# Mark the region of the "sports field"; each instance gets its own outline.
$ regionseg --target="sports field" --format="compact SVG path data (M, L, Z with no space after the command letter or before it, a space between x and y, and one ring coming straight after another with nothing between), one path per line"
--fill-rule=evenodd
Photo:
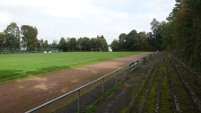
M4 54L0 55L0 83L6 81L25 77L29 76L36 75L52 71L54 71L69 68L86 65L89 64L103 61L123 57L136 54L141 54L144 52L69 52L65 53L51 53L43 54L45 53L31 54Z

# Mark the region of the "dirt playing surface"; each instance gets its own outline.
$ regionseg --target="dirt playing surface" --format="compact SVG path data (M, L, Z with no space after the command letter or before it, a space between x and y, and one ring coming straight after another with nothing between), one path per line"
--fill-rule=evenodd
M68 69L55 72L48 73L41 76L34 77L28 78L21 80L17 80L13 82L2 84L0 86L0 113L21 113L26 111L41 104L72 90L79 87L80 86L100 77L101 76L110 72L124 65L141 58L151 53L145 53L143 54L135 55L126 57L98 63L89 65L82 67L72 69Z

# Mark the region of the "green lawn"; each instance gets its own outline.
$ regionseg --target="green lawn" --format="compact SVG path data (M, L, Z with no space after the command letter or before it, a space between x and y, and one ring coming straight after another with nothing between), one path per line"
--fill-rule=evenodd
M0 82L16 79L29 76L32 75L37 75L39 74L57 70L75 67L88 64L102 61L117 58L123 57L136 54L140 54L144 52L67 52L65 53L54 53L48 54L50 53L44 54L45 53L31 54L0 54Z

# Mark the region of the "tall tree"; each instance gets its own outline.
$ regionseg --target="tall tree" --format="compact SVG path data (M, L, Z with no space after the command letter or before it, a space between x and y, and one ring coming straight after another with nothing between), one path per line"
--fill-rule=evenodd
M58 45L57 40L53 40L52 44L50 45L52 45L52 49L55 50L59 49L58 48Z
M117 40L113 40L111 44L112 51L119 51L121 47L119 41Z
M44 48L47 52L48 51L50 50L48 42L48 40L45 40L44 43Z
M141 44L140 43L141 46L141 48L140 46L141 50L148 50L149 45L148 44L148 40L145 32L139 32L138 34L140 38L141 42L140 40Z
M154 35L156 34L158 27L159 29L160 23L160 22L154 18L150 24L151 24L151 30L153 31Z
M4 51L6 40L6 34L1 32L0 33L0 52L3 53L4 53Z
M82 51L83 45L83 38L79 38L77 41L77 47L78 47L80 51Z
M102 43L98 46L100 47L102 51L108 51L108 45L103 35L99 36L98 36L96 40L97 40L97 43L101 42Z
M131 49L129 50L139 50L141 46L140 44L141 42L140 43L140 38L136 30L131 30L133 31L130 31L126 38L126 47L129 48Z
M119 42L122 49L124 49L126 46L126 41L127 35L125 33L121 33L119 36Z
M45 50L44 47L45 49L44 44L44 40L42 39L40 40L39 41L39 47L40 51L44 51Z
M9 50L9 51L13 52L16 51L17 47L19 51L20 45L20 32L19 28L15 22L11 22L13 23L10 23L10 25L8 25L6 29L4 31L7 36L6 37L6 44Z
M149 47L148 46L149 50L155 50L155 40L154 36L152 32L147 32L149 33L146 33L147 41L148 41L148 45Z
M37 37L38 33L38 31L36 27L33 27L28 25L25 25L21 26L21 32L24 46L26 47L27 51L36 51L37 49L37 42L38 44L37 40L38 41Z
M154 18L150 24L151 24L151 29L153 33L154 37L154 45L156 50L161 50L162 39L161 28L161 23Z
M60 40L58 45L60 50L64 51L64 52L68 51L68 48L67 43L63 37L60 39Z
M90 45L91 49L91 50L99 48L97 43L96 38L91 38L90 42L91 46Z
M77 47L77 42L76 38L71 38L69 42L68 42L70 49L70 51L76 51Z
M169 49L169 47L172 43L173 39L172 41L173 38L171 34L172 30L172 26L171 26L170 22L166 22L164 20L161 24L160 29L160 31L162 38L161 42L162 40L161 48L162 50L167 49Z
M107 48L108 50L107 45L107 43L106 43L104 38L96 37L98 38L92 38L90 42L91 44L91 50L94 51L108 51Z
M83 40L82 44L83 43L82 45L84 50L85 51L90 51L91 50L91 46L90 39L88 37L84 37Z

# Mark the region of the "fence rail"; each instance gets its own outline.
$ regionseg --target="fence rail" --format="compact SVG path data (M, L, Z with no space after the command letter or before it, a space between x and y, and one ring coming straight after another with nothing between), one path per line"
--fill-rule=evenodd
M77 111L79 112L81 111L80 106L81 102L80 104L80 90L82 90L82 89L99 81L103 82L101 83L102 85L101 84L102 90L102 94L104 94L105 90L104 92L105 88L104 87L106 80L107 77L112 75L115 74L115 80L115 84L118 84L118 74L115 73L118 73L119 71L123 71L123 74L129 75L126 73L130 73L131 72L144 63L149 59L155 56L158 52L158 51L155 52L149 55L135 61L131 63L125 65L121 67L116 70L109 73L99 78L84 85L80 87L65 94L51 100L41 105L29 110L29 111L24 112L27 113L31 113L38 110L44 108L42 107L48 106L48 105L53 103L59 100L72 94L77 92Z

